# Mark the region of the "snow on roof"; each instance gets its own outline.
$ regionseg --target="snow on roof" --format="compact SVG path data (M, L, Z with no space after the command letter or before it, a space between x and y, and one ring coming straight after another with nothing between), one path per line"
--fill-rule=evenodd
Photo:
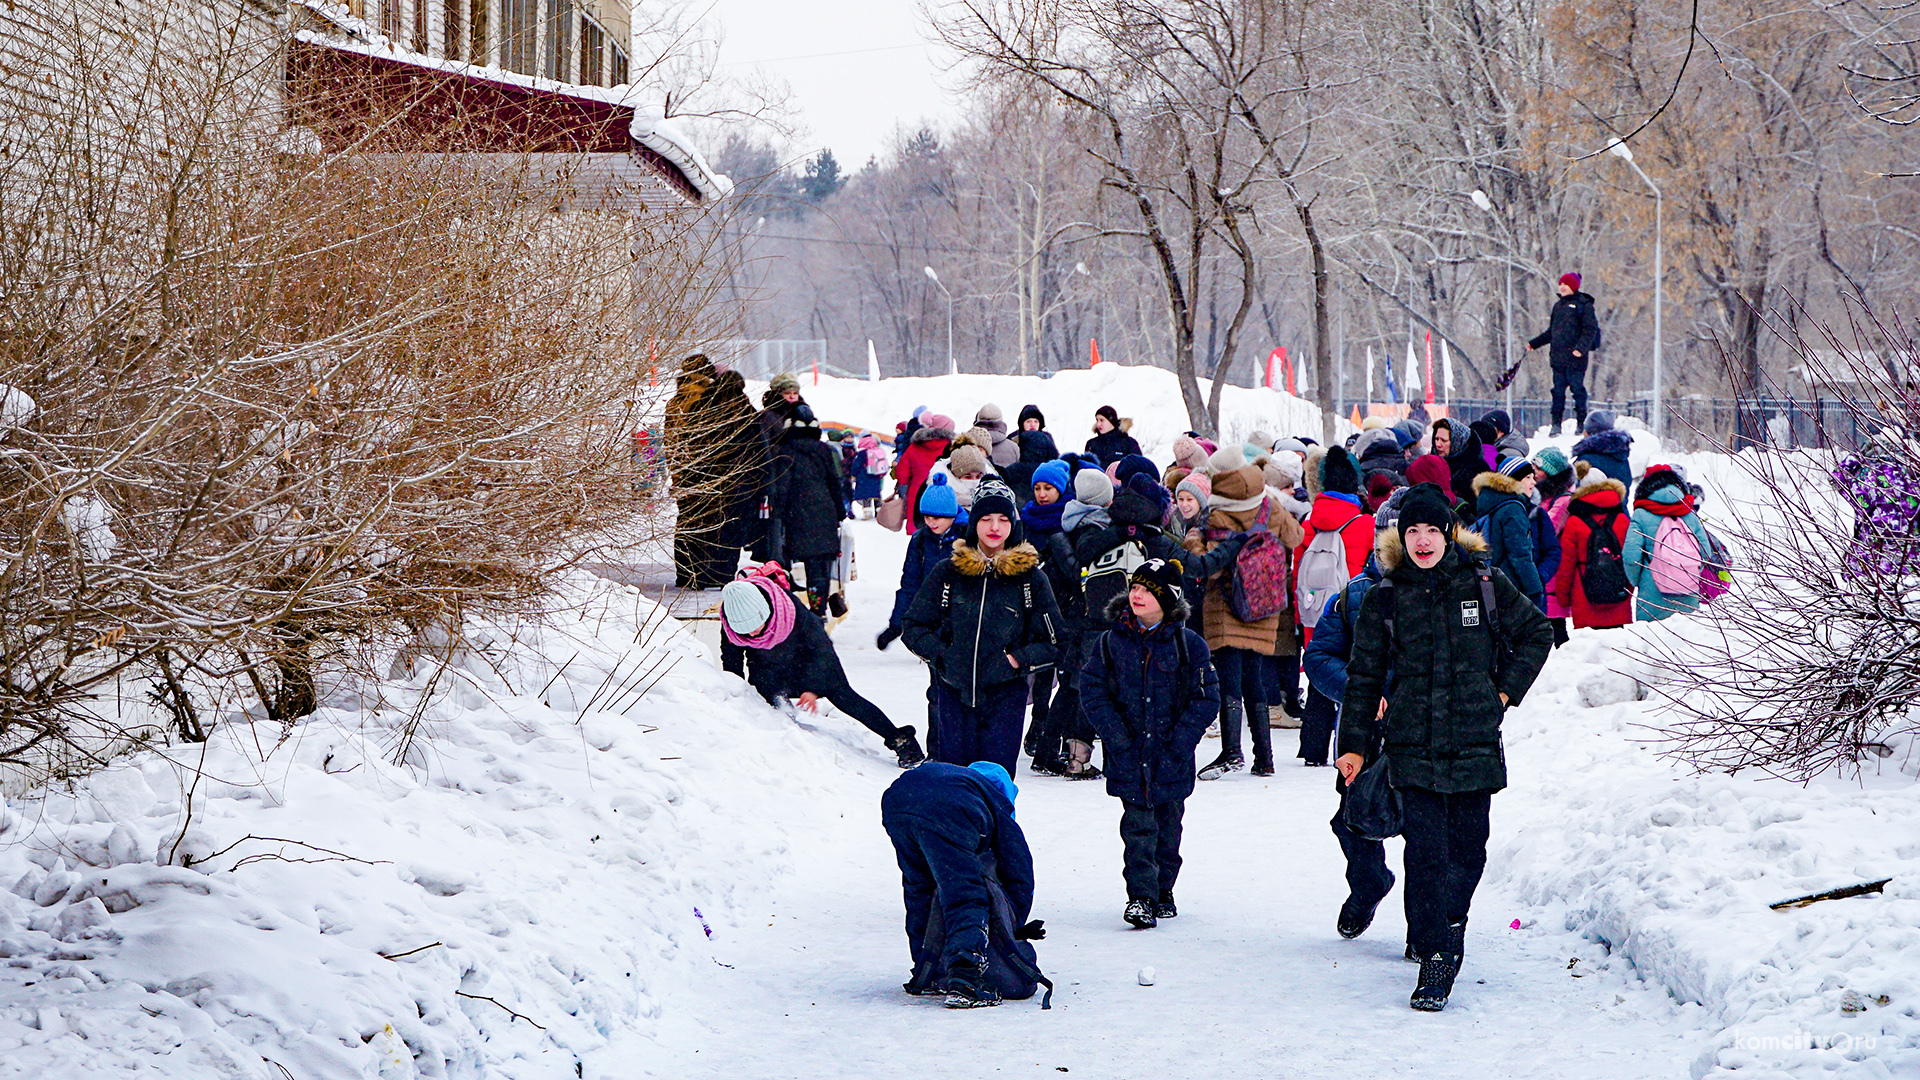
M597 102L631 111L629 137L678 168L704 201L722 199L734 189L730 179L714 170L692 140L660 106L638 99L639 88L627 84L605 87L568 83L490 66L437 58L406 49L379 33L364 20L351 15L344 5L317 0L294 0L295 5L313 13L339 31L336 35L309 30L294 31L295 40L374 58L402 63L452 75Z

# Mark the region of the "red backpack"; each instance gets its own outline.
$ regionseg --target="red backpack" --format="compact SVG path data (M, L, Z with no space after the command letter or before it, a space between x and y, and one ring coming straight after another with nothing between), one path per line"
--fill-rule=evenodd
M1291 552L1267 527L1268 503L1263 499L1259 514L1235 560L1227 590L1228 606L1234 618L1243 622L1256 622L1288 610L1292 591L1289 584Z

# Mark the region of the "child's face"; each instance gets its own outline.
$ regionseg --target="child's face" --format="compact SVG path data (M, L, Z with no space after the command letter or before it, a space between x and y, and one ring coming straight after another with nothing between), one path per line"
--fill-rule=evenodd
M1027 431L1036 431L1040 430L1041 425L1039 420L1034 418L1028 418L1022 422L1022 428Z
M1140 585L1131 585L1129 591L1129 602L1131 610L1140 621L1149 625L1156 625L1163 617L1164 613L1160 602L1150 590Z
M1058 501L1060 497L1060 491L1052 485L1044 482L1036 482L1033 486L1033 501L1039 505L1049 505Z
M1176 503L1182 516L1192 518L1198 515L1200 508L1197 498L1191 492L1182 490L1176 494Z
M925 526L937 536L944 536L955 520L953 517L925 516L923 519Z

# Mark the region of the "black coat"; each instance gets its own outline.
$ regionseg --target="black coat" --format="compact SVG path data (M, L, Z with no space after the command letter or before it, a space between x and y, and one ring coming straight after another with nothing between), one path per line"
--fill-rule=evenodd
M1500 571L1492 572L1497 615L1486 619L1477 567L1483 563L1485 545L1476 534L1458 527L1439 564L1423 571L1406 558L1397 533L1384 534L1375 553L1390 588L1377 585L1366 592L1355 625L1341 714L1338 751L1371 757L1376 733L1383 728L1393 785L1449 793L1497 791L1507 782L1500 728L1504 710L1498 694L1507 693L1510 705L1518 705L1543 666L1554 644L1551 624ZM1496 634L1513 650L1495 682ZM1383 694L1389 702L1383 722L1374 718ZM1389 607L1394 621L1391 639L1387 630Z
M999 880L1013 910L1011 919L1016 927L1029 919L1034 895L1034 868L1030 850L1008 799L995 783L972 769L932 761L905 772L889 786L881 801L883 823L891 824L905 818L950 840L958 849L991 856ZM908 880L907 934L916 944L924 939L936 892L932 883Z
M1020 447L1019 457L1016 462L1001 469L1001 474L1015 493L1017 506L1031 499L1033 474L1039 466L1059 456L1052 436L1044 430L1034 431L1021 430L1013 433L1012 437ZM1070 496L1072 492L1062 492L1062 498Z
M798 602L795 627L784 641L768 649L756 649L734 644L721 632L722 669L736 675L743 676L770 704L778 697L793 698L804 692L812 692L821 696L847 685L846 676L820 617L809 610L803 602Z
M770 530L776 534L773 557L790 565L809 558L832 558L840 552L839 522L846 517L845 488L839 455L817 437L796 430L773 450L770 488Z
M1112 628L1089 641L1080 675L1081 708L1105 747L1104 765L1109 794L1133 803L1152 805L1179 801L1191 795L1195 784L1194 751L1221 707L1218 682L1204 638L1184 626L1185 604L1179 604L1153 629L1145 632L1130 615L1125 597L1116 597L1109 610L1114 616Z
M957 541L964 530L961 521L957 521L943 534L935 534L932 529L922 527L915 531L909 541L888 626L897 631L902 629L905 614L917 594L930 568L950 558L953 543Z
M1529 341L1531 347L1549 346L1551 365L1562 367L1584 365L1590 358L1599 334L1593 299L1589 294L1577 291L1557 299L1552 309L1549 329ZM1572 355L1576 350L1582 355L1576 357Z
M1102 434L1097 434L1088 440L1085 446L1086 452L1094 456L1102 467L1112 464L1128 454L1142 454L1139 444L1125 431L1117 427Z
M959 692L969 708L991 693L1056 664L1060 618L1050 585L1038 568L1039 553L1025 542L1005 550L990 560L964 540L955 542L950 559L933 567L904 617L902 639L910 650L929 663L935 675ZM1018 668L1008 661L1009 655L1018 660Z

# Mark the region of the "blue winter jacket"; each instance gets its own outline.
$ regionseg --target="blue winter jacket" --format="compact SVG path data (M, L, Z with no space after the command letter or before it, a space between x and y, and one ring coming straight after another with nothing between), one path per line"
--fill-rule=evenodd
M1031 853L1007 795L993 782L973 769L930 761L904 773L890 785L881 800L883 822L912 818L920 828L930 830L954 842L963 850L992 855L997 875L1012 907L1015 927L1028 921L1034 894L1034 871ZM924 941L934 893L931 880L916 890L909 881L907 931L910 941Z
M1126 595L1119 595L1109 607L1113 627L1090 640L1081 672L1081 708L1105 747L1104 762L1108 793L1133 804L1156 805L1180 801L1191 795L1195 785L1195 750L1220 708L1218 680L1204 638L1181 624L1187 614L1185 602L1178 602L1152 630L1143 630L1128 610Z
M904 559L899 587L896 594L889 622L891 629L900 630L903 626L903 619L929 569L950 557L953 542L965 533L967 521L966 512L963 508L945 534L937 535L929 528L920 528L913 533Z
M1313 688L1336 703L1343 699L1347 680L1347 664L1350 657L1355 622L1364 596L1383 576L1374 556L1370 555L1361 573L1353 577L1342 591L1329 598L1326 608L1302 657L1302 665Z
M1489 472L1478 475L1473 482L1476 498L1477 530L1488 543L1488 565L1502 571L1533 604L1544 611L1544 586L1537 560L1537 539L1530 515L1532 504L1513 479L1499 472Z
M1609 477L1631 487L1633 482L1632 470L1629 460L1632 439L1629 433L1614 428L1585 437L1574 445L1572 455L1575 461L1585 460L1593 467L1599 469Z

